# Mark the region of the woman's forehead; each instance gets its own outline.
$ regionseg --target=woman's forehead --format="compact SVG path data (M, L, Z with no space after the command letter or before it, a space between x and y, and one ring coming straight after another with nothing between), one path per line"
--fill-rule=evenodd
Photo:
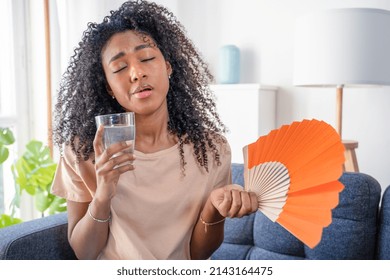
M127 45L148 44L153 45L155 44L153 39L149 35L131 30L126 30L128 31L119 32L112 35L105 45L104 49L105 48L111 47L113 45Z
M153 49L156 45L151 37L145 34L131 30L127 31L121 32L115 34L109 39L105 45L102 50L102 56L103 60L104 60L111 56L115 55L120 52L132 52L140 50L148 47Z

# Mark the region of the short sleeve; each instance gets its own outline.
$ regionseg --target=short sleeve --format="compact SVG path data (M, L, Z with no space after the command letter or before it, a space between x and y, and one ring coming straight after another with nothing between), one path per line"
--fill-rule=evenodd
M221 163L218 167L217 177L214 186L214 188L218 188L227 185L231 184L232 180L231 169L231 151L229 143L227 141L221 145L220 154L220 163Z
M76 161L76 157L68 146L64 150L64 155L60 159L58 163L53 182L51 192L55 195L76 202L88 202L92 200L96 184L94 169L93 165L91 161L86 161L79 163Z

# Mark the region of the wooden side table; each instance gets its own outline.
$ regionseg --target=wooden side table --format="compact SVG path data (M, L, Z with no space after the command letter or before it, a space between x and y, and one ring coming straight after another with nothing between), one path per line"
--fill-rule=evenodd
M345 156L344 171L353 172L359 172L358 164L356 154L355 149L358 148L358 143L357 141L349 140L343 140L342 143L344 144L345 150Z

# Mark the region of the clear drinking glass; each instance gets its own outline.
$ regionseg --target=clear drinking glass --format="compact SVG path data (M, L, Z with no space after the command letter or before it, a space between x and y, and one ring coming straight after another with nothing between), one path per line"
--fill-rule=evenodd
M134 152L135 136L135 116L133 112L128 112L124 113L117 113L113 114L101 115L95 117L97 128L102 124L104 127L104 134L103 139L104 147L106 148L112 144L117 142L126 141L131 141L132 145L130 146L128 151L132 153Z

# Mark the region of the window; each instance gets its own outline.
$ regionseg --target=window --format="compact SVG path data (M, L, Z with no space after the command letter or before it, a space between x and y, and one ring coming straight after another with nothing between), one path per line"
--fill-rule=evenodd
M9 127L13 131L15 131L16 121L16 98L14 86L14 66L12 58L14 57L14 44L12 28L0 28L0 37L3 38L3 42L8 42L0 45L0 123L0 127ZM12 177L8 176L6 171L10 170L10 166L15 154L14 147L10 147L10 155L8 160L2 165L0 165L0 212L7 212L7 205L9 205L11 193L14 189ZM10 0L0 1L0 26L7 27L12 26L12 8Z
M11 168L13 161L17 158L19 151L22 151L31 134L29 122L30 120L29 97L31 93L28 90L29 81L28 68L28 46L26 36L26 27L27 9L28 1L20 0L0 0L0 25L7 28L0 28L0 35L3 42L0 47L0 127L8 127L13 131L16 141L10 148L10 155L6 162L0 166L0 213L4 212L9 214L8 208L14 195L15 188ZM24 211L29 214L25 215L21 213L22 218L31 218L31 212L30 202L25 203Z

